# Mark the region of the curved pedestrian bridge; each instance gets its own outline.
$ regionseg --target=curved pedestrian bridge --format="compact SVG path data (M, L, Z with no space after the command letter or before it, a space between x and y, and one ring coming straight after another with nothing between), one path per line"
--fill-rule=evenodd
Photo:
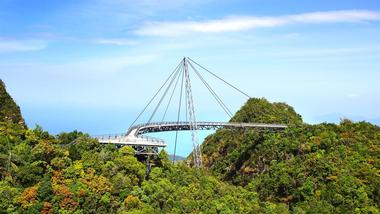
M101 143L106 144L126 145L133 146L165 147L166 145L165 141L161 139L143 135L149 133L172 131L185 131L192 130L192 127L194 127L198 130L213 130L221 128L238 129L268 130L273 131L278 131L287 128L287 125L277 124L253 123L236 123L232 122L228 123L224 122L196 122L194 125L189 122L162 122L158 123L146 123L133 126L125 133L119 134L104 135L92 136L96 139Z

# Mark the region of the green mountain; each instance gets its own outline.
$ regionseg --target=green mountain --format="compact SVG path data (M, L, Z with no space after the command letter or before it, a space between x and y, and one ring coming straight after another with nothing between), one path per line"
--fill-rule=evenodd
M21 124L25 127L25 122L23 118L22 117L19 106L15 103L11 96L10 96L6 90L6 88L4 83L0 78L0 122L8 121L12 121L13 123L17 123Z
M291 107L281 103L270 103L264 99L250 99L236 114L232 119L233 121L285 123L291 125L286 131L282 132L235 131L222 129L207 138L202 147L204 165L221 179L230 183L247 188L258 193L260 200L287 204L292 211L299 213L378 213L380 204L380 127L364 122L354 123L348 120L342 121L339 125L333 124L325 124L313 125L303 124L301 118Z

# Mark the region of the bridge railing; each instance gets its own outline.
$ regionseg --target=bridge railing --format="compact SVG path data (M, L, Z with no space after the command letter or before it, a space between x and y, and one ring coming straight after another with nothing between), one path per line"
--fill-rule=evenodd
M253 123L235 122L205 122L201 121L203 122L197 122L198 125L246 125L250 126L250 125L254 126L254 125L259 126L263 126L282 127L286 127L286 125L280 124L273 124L257 123ZM190 125L190 122L181 121L179 122L172 121L170 122L160 122L144 123L136 125L131 127L130 130L146 126L156 126L175 125Z
M149 136L144 135L140 135L137 137L131 137L129 136L125 133L120 133L116 134L111 134L101 135L97 135L91 136L94 138L100 141L115 140L121 140L119 141L125 140L129 142L133 142L146 141L152 142L160 144L166 145L164 140L157 138Z
M213 127L218 128L222 127L239 128L255 128L274 129L283 129L287 128L287 126L282 124L274 124L256 123L252 123L232 122L198 122L196 123L198 127ZM145 123L136 125L130 128L127 132L127 134L129 134L134 130L136 131L134 135L138 135L145 132L139 132L143 129L158 128L162 127L181 126L191 126L190 122L187 122L181 121L179 122L161 122Z
M93 135L90 137L97 139L114 139L122 137L126 137L127 135L124 133L116 133L114 134L107 134L97 135Z

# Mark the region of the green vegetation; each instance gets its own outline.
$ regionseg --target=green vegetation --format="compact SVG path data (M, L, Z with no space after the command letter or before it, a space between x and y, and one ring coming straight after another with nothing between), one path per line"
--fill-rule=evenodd
M24 126L25 126L25 123L23 118L22 118L19 106L15 103L11 96L7 93L5 85L1 79L0 80L0 122L11 121L14 123L18 123Z
M286 131L277 133L252 131L248 132L221 129L207 138L203 146L203 160L206 168L200 169L190 168L181 162L173 165L165 151L150 160L135 157L133 149L129 147L117 148L111 145L101 145L87 135L77 131L52 136L41 128L26 129L17 106L4 90L7 104L1 104L0 139L0 213L379 213L380 195L380 128L365 122L355 123L345 120L339 125L329 124L311 125L303 124L301 117L288 105L281 103L272 104L264 99L250 99L235 116L231 121L286 123L291 125ZM145 164L148 161L154 166L149 171ZM76 144L70 143L76 139Z
M287 204L290 210L296 213L379 213L380 199L380 127L364 122L354 123L348 120L343 120L340 125L332 124L311 125L303 124L301 118L295 113L293 109L285 104L271 104L264 99L251 99L232 119L233 121L258 122L270 121L276 123L282 123L286 122L291 125L286 131L277 133L269 132L246 132L227 130L218 130L215 134L208 137L203 144L203 157L205 165L214 172L221 179L258 193L260 201L267 201Z
M137 160L134 154L134 150L129 147L116 148L111 145L105 146L79 132L65 133L55 137L51 136L39 127L32 130L24 129L21 125L8 123L1 123L0 143L1 165L0 174L1 178L0 187L0 213L110 213L197 213L201 212L210 213L246 213L269 209L277 209L277 204L266 204L260 205L257 194L240 187L231 185L220 181L203 170L190 168L183 164L173 165L165 152L161 152L159 156L151 160L154 166L149 174L144 163ZM79 137L76 144L70 145L61 143L68 143L71 139Z
M231 122L247 122L264 123L268 123L294 125L302 125L302 119L300 115L296 113L294 109L290 106L284 103L270 103L265 99L251 98L241 108L234 116L231 120Z

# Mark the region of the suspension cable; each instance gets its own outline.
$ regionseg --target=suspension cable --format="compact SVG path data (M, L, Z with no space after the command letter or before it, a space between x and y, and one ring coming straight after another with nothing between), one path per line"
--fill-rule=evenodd
M188 119L188 111L187 107L188 99L186 92L186 91L185 89L183 93L185 94L185 100L184 104L185 112L185 120L187 123Z
M207 69L203 66L196 62L190 58L188 56L188 59L206 71L212 75L225 83L239 92L244 95L248 97L248 98L252 98L250 96L239 89L233 85L229 83L220 77L218 76L214 73ZM245 118L247 119L248 122L249 120L249 118ZM231 115L233 114L230 111ZM232 116L230 116L231 118L232 120ZM247 114L246 117L248 117Z
M138 115L137 117L132 123L129 127L128 129L130 129L140 117L145 111L151 103L159 93L169 80L172 76L175 73L182 63L183 62L180 62L169 76L165 81L163 84L154 95L147 104L144 108Z
M206 71L212 75L225 83L239 92L249 98L252 98L246 93L245 93L233 85L229 83L209 70L204 67L193 60L191 58L187 57L187 59L188 59L192 62L196 64L198 66Z
M227 116L228 114L231 118L233 114L232 113L227 106L207 82L198 71L199 70L195 69L193 65L189 62L190 65L193 69L197 75L199 77L206 87L214 97L216 100L221 106L227 114Z
M220 98L207 82L205 80L198 71L194 67L189 61L188 64L189 64L200 79L202 82L213 96L214 98L222 108L229 117L232 118L233 114L232 113Z
M171 80L168 86L164 92L164 93L160 99L158 103L150 117L148 121L148 123L150 123L156 112L160 106L167 93L171 87L171 86L179 73L179 71L182 69L178 69L177 71Z
M182 96L183 89L183 86L185 71L183 71L182 74L182 79L181 84L180 95L178 108L177 121L177 125L179 122L181 110ZM177 140L178 138L178 130L176 130L175 141L174 149L173 164L175 163L176 157Z
M175 84L170 97L168 103L167 103L165 111L163 116L161 122L163 122L165 118L169 107L175 91L177 87L179 80L183 74L182 75L183 71L183 67L181 66L180 70L181 68L181 70L178 76Z

